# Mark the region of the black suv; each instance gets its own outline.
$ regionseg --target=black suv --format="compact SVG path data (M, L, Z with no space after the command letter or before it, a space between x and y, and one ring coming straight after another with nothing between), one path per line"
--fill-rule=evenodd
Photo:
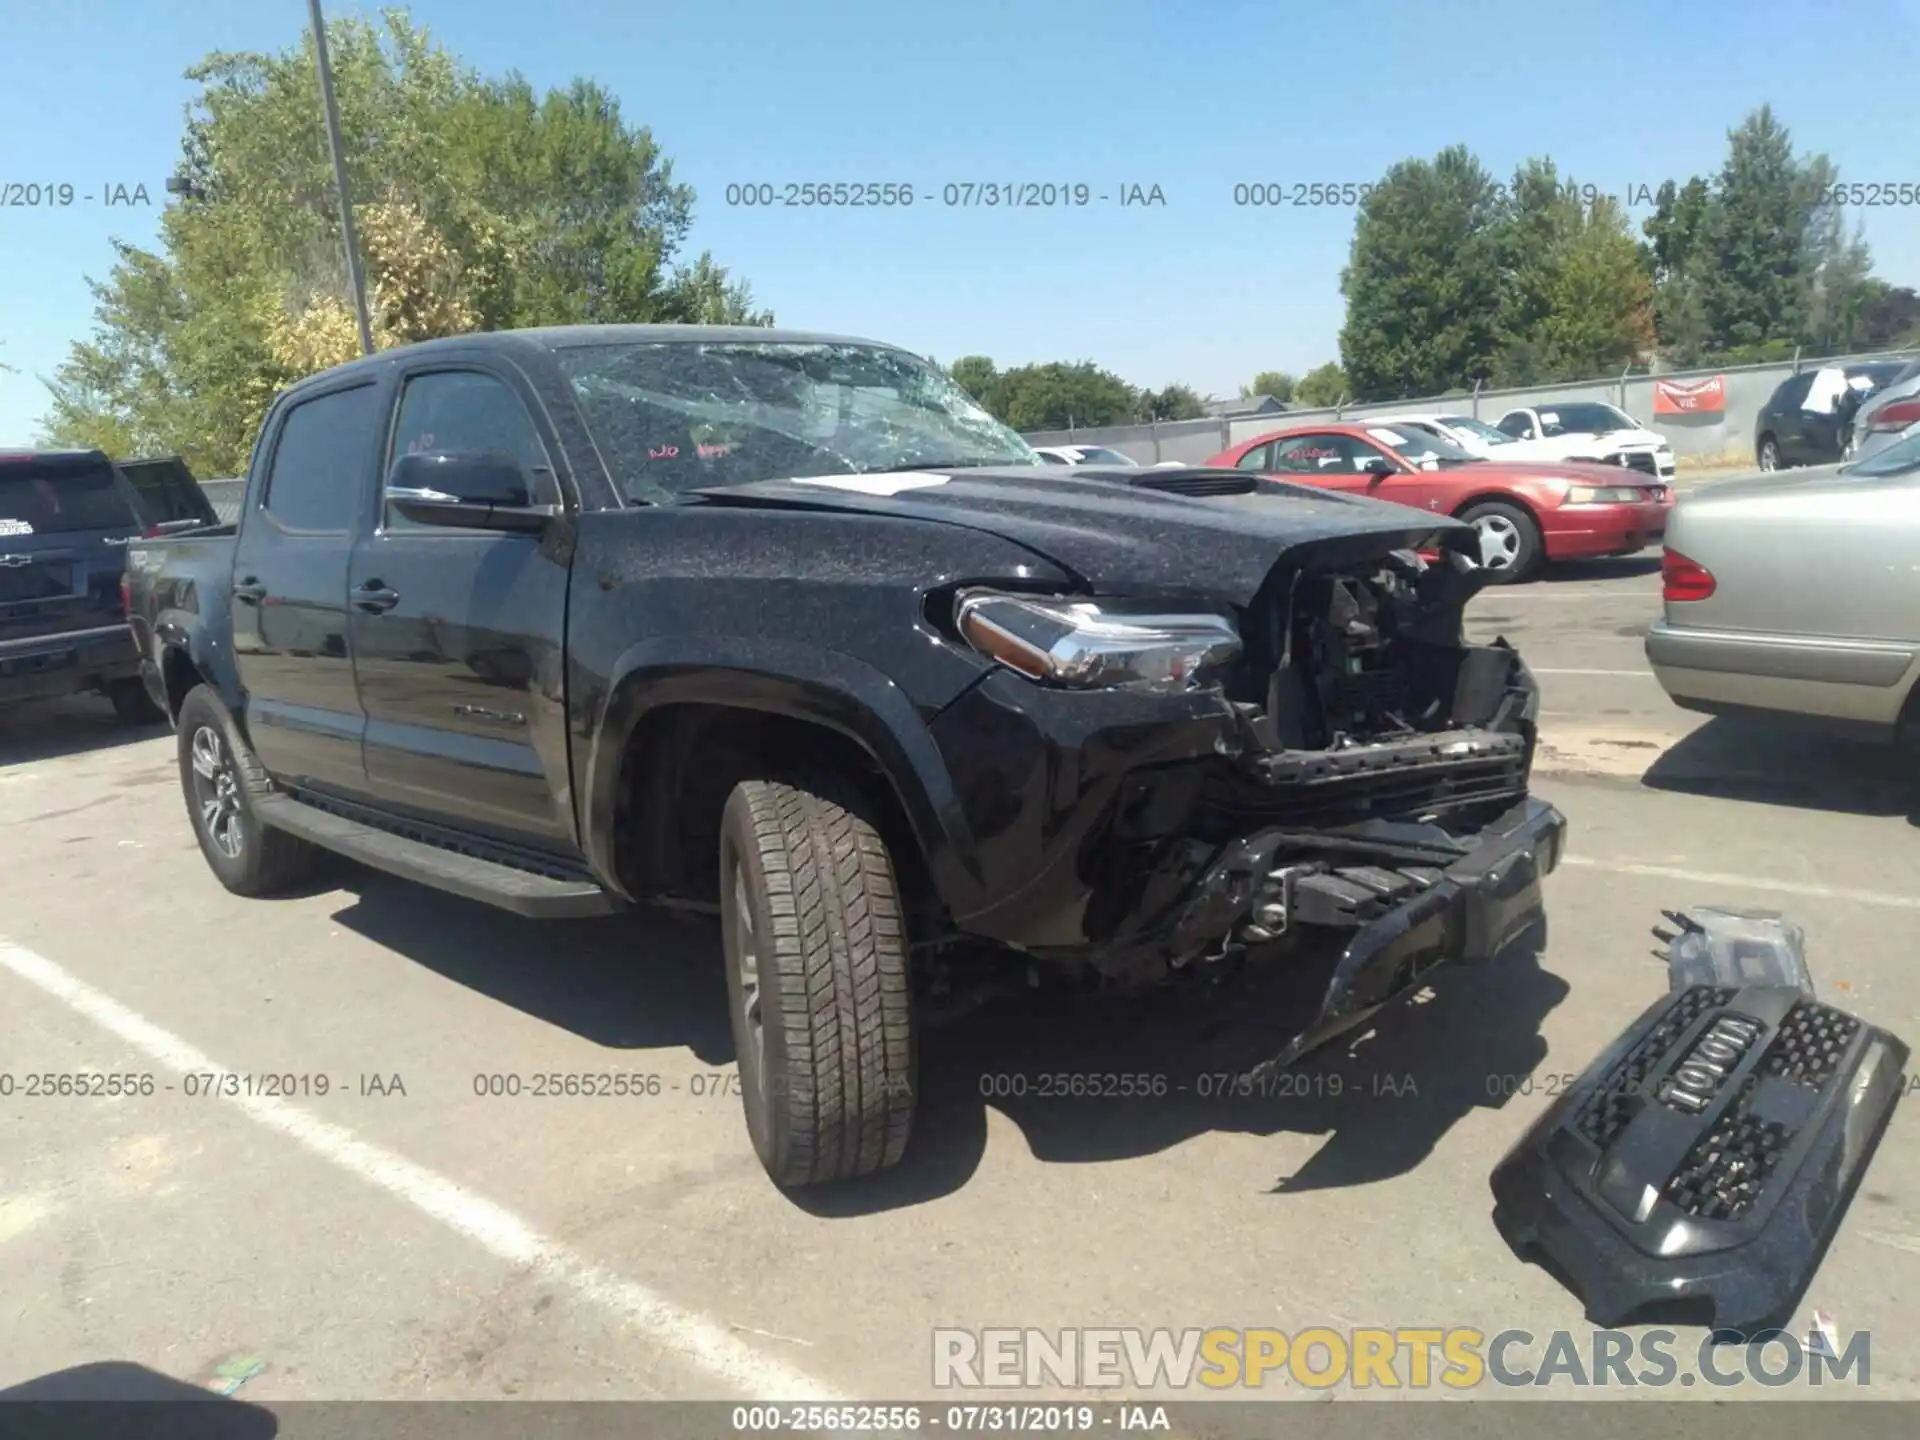
M163 718L139 679L139 657L126 622L122 584L126 546L151 527L128 479L99 451L0 452L0 707L94 690L109 696L121 721L147 725Z
M1439 962L1487 960L1540 920L1540 877L1558 861L1565 821L1527 793L1538 692L1513 649L1464 641L1461 608L1485 580L1470 527L1396 505L1207 469L1052 470L936 366L891 345L757 329L581 327L465 336L386 352L301 381L268 412L235 527L137 545L130 554L131 612L153 694L175 718L187 811L211 869L234 892L262 894L298 880L320 848L526 915L561 919L650 901L718 915L748 1129L768 1173L785 1186L870 1173L896 1162L909 1139L919 1020L1031 978L1126 989L1281 964L1315 986L1310 1023L1275 1032L1269 1064L1285 1063L1398 995Z

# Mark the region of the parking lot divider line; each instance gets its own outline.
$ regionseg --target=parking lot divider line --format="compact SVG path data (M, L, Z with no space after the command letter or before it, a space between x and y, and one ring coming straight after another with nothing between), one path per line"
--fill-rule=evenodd
M1783 880L1770 877L1711 872L1568 855L1560 862L1566 866L1593 869L1608 873L1656 878L1802 896L1901 909L1920 910L1920 897Z
M661 1348L747 1397L834 1404L842 1398L814 1377L743 1344L723 1323L680 1307L640 1284L598 1266L501 1206L439 1174L281 1099L243 1094L218 1098L258 1123L290 1139L323 1160L383 1190L537 1280L549 1282L632 1325ZM191 1044L140 1015L47 958L0 937L0 966L108 1031L161 1066L176 1073L227 1073L227 1069Z

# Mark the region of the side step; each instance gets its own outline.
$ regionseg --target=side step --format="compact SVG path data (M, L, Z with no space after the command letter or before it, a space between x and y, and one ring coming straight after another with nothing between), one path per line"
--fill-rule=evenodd
M618 899L590 881L547 877L403 836L349 819L281 794L254 797L250 808L264 823L379 870L534 919L583 918L611 914L623 908Z

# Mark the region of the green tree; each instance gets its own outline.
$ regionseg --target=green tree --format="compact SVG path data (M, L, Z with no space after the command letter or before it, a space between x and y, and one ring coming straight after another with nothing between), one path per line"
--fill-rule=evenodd
M997 416L1001 413L997 406L999 376L993 361L986 356L964 356L949 367L949 374L972 398Z
M1392 167L1359 207L1348 263L1340 281L1348 312L1340 338L1341 360L1357 399L1386 400L1438 393L1463 379L1486 374L1500 348L1500 314L1503 286L1501 225L1506 213L1498 185L1464 145L1441 151L1432 161L1405 160Z
M1240 395L1243 399L1266 395L1284 403L1292 400L1296 383L1295 378L1286 371L1263 371L1256 374L1250 384L1241 386Z
M1198 394L1189 386L1175 382L1158 391L1142 390L1139 399L1139 408L1152 420L1173 421L1201 418L1206 413L1204 405Z
M1498 225L1497 242L1506 279L1499 323L1501 346L1489 376L1496 385L1550 383L1614 372L1644 359L1654 342L1653 288L1618 202L1560 176L1551 159L1525 161L1515 173L1508 210Z
M1682 367L1700 362L1710 343L1701 274L1710 263L1704 242L1706 221L1713 199L1708 181L1695 176L1681 186L1668 179L1658 188L1654 212L1641 226L1648 240L1641 247L1642 262L1654 285L1654 313L1657 344L1670 360Z
M1805 168L1794 159L1790 134L1764 105L1729 134L1729 154L1714 184L1713 200L1705 217L1702 239L1706 263L1700 279L1709 345L1720 350L1801 336L1808 318L1806 265L1814 205Z
M1868 279L1861 288L1856 344L1865 349L1880 349L1920 343L1920 296L1912 287L1893 287L1878 279Z
M328 25L350 188L354 197L376 345L382 347L476 329L607 321L771 322L709 254L681 264L693 199L647 131L623 120L617 100L585 79L541 96L521 77L485 78L461 64L399 11L374 24L347 18ZM188 114L180 170L194 189L164 213L156 252L120 244L110 276L94 285L95 328L57 371L47 429L56 441L180 453L205 474L242 469L261 414L280 387L359 351L309 36L298 45L276 53L214 53L187 73L200 88Z
M1143 416L1139 392L1121 378L1087 360L1073 363L1053 362L1016 367L1000 373L989 408L1002 421L1018 431L1033 431L1088 428L1139 421Z
M1343 367L1337 362L1329 361L1309 371L1301 377L1294 391L1293 400L1301 406L1309 408L1325 408L1334 406L1353 398L1351 386Z

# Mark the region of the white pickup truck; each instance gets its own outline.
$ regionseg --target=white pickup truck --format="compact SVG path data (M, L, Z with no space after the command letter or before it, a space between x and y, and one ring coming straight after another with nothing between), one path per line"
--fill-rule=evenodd
M1635 469L1662 481L1671 481L1676 467L1670 443L1609 404L1583 401L1510 410L1494 425L1454 411L1376 417L1434 432L1475 454L1496 460L1537 462L1592 461Z

